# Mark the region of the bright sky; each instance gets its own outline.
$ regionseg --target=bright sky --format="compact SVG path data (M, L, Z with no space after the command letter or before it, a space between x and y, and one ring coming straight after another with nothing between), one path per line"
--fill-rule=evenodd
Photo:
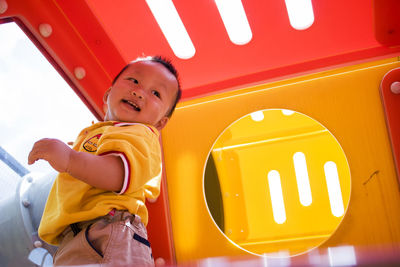
M37 172L48 172L50 165L42 161L30 166L27 165L27 157L35 141L46 137L57 138L65 142L74 141L76 137L83 128L88 126L96 119L75 93L22 31L15 23L0 24L0 114L0 146L2 147L28 169Z

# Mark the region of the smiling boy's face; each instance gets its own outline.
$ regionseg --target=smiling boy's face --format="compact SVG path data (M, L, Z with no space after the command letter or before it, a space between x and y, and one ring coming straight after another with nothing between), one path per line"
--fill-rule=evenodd
M104 101L106 105L106 110L105 121L114 121L143 123L155 126L159 131L163 128L169 120L167 115L175 100L178 90L178 82L174 75L166 68L161 64L156 62L143 60L132 63L118 78L112 87L105 92Z

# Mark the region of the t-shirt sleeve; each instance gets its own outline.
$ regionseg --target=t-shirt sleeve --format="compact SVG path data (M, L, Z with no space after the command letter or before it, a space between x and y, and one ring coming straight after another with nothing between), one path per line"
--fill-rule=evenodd
M139 124L119 127L111 127L103 133L99 141L99 145L96 154L101 155L112 154L120 157L123 162L125 171L124 182L119 194L136 192L143 189L147 198L157 198L160 192L161 172L161 155L158 135L154 133L154 129L145 125Z

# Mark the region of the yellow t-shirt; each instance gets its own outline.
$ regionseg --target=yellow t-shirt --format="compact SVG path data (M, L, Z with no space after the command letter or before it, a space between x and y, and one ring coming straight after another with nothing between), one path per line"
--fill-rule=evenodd
M54 245L59 245L58 236L72 223L87 221L105 215L114 208L120 210L126 210L141 217L143 223L147 226L148 218L148 212L144 202L146 198L155 199L160 194L161 170L161 151L159 141L159 133L154 127L143 124L114 122L109 121L94 124L81 132L74 144L73 149L77 151L85 152L97 155L112 154L120 156L124 163L125 175L123 186L120 192L113 192L95 188L71 176L67 173L60 173L56 179L49 194L39 228L39 236L45 241ZM90 165L86 171L90 172Z

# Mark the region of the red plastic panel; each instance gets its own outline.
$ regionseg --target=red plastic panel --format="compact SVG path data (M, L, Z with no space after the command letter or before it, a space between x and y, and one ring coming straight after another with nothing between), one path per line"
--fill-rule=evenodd
M392 46L396 45L400 45L400 21L399 17L400 11L400 1L396 0L384 0L386 1L378 0L374 0L375 34L377 40L384 45L388 45Z
M383 102L388 128L390 135L395 162L397 170L398 177L400 180L400 68L396 68L387 73L384 77L381 84L381 94Z
M102 110L102 96L104 92L110 84L110 78L107 72L99 62L96 56L73 26L68 18L65 14L55 2L50 0L25 1L11 0L7 0L8 8L3 14L0 14L0 22L5 21L16 21L47 58L89 107L98 118L101 118ZM40 35L38 28L41 23L49 24L52 28L52 32L50 36L46 38ZM74 75L74 69L77 67L84 67L86 74L83 80L78 80Z
M296 30L291 27L284 1L242 1L254 38L246 45L235 45L229 39L214 1L198 1L172 0L196 48L196 53L193 58L185 60L175 57L145 1L101 0L72 1L58 0L8 0L8 10L0 15L0 19L7 17L18 17L32 32L67 75L72 74L75 66L80 65L86 69L87 77L81 81L71 80L92 106L101 114L102 96L110 81L125 63L143 54L161 54L171 58L180 72L184 91L183 98L190 98L261 82L266 80L302 72L307 72L340 64L351 64L355 61L397 53L400 53L400 46L390 47L377 41L375 36L386 36L390 25L395 25L393 36L397 36L398 12L388 12L384 10L396 10L398 0L382 1L369 1L361 0L313 1L314 23L310 28L303 30ZM42 38L37 32L37 28L40 23L49 23L53 28L53 34L48 38Z
M175 0L173 2L196 49L196 54L192 59L184 60L175 57L145 1L131 1L115 0L112 5L108 0L86 0L89 6L126 61L130 60L143 53L148 54L160 53L173 58L180 72L184 91L184 97L193 97L249 83L254 83L274 77L381 55L392 51L378 42L375 38L373 8L372 1L359 0L313 1L315 21L311 27L301 31L293 29L290 25L284 1L242 1L254 38L246 45L235 45L229 39L214 1L197 1Z
M149 222L147 227L149 239L151 243L153 254L154 259L162 258L165 262L167 266L172 265L176 263L175 254L172 235L172 231L170 219L167 188L166 178L165 175L162 179L161 190L160 196L155 203L146 203L149 211Z

